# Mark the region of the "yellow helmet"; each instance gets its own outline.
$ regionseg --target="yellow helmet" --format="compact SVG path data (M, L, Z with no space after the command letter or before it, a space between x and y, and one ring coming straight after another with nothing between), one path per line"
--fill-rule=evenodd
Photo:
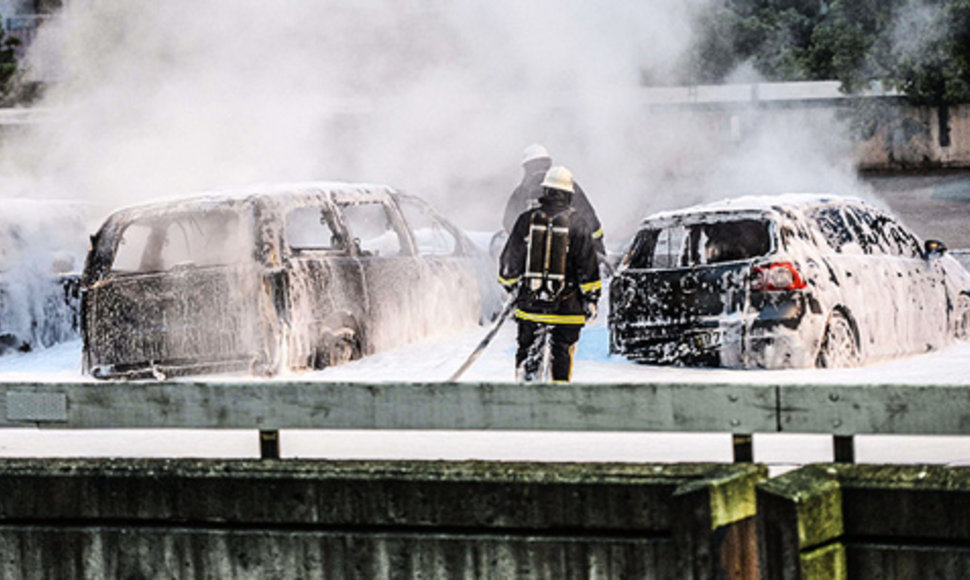
M553 166L546 173L542 183L542 187L554 189L574 193L573 180L572 173L566 168L562 166Z

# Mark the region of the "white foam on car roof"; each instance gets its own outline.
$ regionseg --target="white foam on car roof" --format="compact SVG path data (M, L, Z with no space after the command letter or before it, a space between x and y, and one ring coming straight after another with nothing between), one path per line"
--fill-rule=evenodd
M153 200L121 207L112 214L132 210L142 210L152 208L162 208L168 205L176 205L188 202L215 204L236 201L242 201L257 196L280 196L289 194L298 195L302 193L323 193L330 194L337 193L346 197L357 195L363 200L367 195L392 193L394 189L387 185L362 182L358 183L335 181L308 181L304 182L258 183L238 188L216 189L157 198Z
M786 193L775 195L755 195L735 197L679 209L659 212L648 216L644 221L660 219L674 218L703 213L752 211L757 212L766 212L777 206L793 208L798 207L802 208L816 204L825 203L842 203L849 202L853 203L866 204L862 199L834 194L806 193Z

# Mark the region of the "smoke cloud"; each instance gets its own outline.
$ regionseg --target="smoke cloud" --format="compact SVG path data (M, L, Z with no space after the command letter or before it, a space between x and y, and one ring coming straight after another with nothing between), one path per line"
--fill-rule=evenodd
M651 211L742 192L855 186L838 158L846 149L834 126L790 122L791 126L766 125L754 117L741 120L742 135L732 142L732 127L681 111L657 108L639 84L647 69L651 79L675 79L692 37L691 18L712 0L589 3L581 0L512 2L421 0L295 0L277 5L258 0L167 0L163 2L120 2L113 0L73 0L61 15L43 29L29 56L36 75L56 80L40 105L52 118L15 139L8 139L0 155L0 172L42 180L49 195L80 198L115 207L152 198L266 181L333 180L383 182L426 198L461 225L480 230L498 229L504 202L520 178L519 157L524 146L539 141L572 170L597 207L610 241Z

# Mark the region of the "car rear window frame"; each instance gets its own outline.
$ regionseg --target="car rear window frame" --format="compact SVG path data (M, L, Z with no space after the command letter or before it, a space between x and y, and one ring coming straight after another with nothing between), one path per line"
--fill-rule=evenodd
M639 270L672 270L697 267L715 266L737 262L749 261L767 256L775 252L777 247L777 223L768 215L737 214L729 216L717 216L707 221L703 216L692 216L688 218L674 221L660 221L652 223L645 223L638 231L627 257L627 268ZM706 253L703 259L699 259L698 242L703 232L693 229L699 226L710 226L740 222L758 222L764 225L765 239L764 251L752 256L750 251L743 257L734 257L709 261ZM661 266L655 266L656 246L660 232L672 228L684 228L688 245L687 252L682 247L678 263ZM657 232L657 238L652 244L654 249L650 253L649 264L638 262L636 254L649 232ZM686 260L689 256L693 259Z
M246 213L237 211L231 208L213 208L200 211L176 211L169 213L148 214L131 219L120 225L108 265L107 274L113 277L119 277L170 273L185 265L180 262L161 269L145 268L140 264L137 269L116 269L119 254L127 232L133 227L149 227L153 230L163 225L167 230L181 220L210 213L222 213L236 217L239 237L238 244L242 250L239 254L238 259L216 263L193 263L191 267L200 269L230 267L253 261L253 232ZM142 246L140 259L143 260L146 247Z

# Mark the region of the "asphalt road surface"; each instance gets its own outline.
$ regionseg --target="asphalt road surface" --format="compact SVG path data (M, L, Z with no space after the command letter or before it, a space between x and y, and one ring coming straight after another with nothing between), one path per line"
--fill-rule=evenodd
M863 180L872 187L876 194L886 202L894 213L923 239L940 239L950 248L970 248L970 170L957 170L912 174L875 174L864 176Z

